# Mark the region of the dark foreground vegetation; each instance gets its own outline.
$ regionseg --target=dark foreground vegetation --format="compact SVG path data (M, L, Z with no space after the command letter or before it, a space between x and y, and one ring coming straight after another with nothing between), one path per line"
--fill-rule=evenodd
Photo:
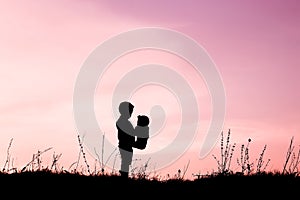
M295 196L298 200L300 188L300 177L291 174L287 175L272 173L266 173L247 175L236 174L226 175L212 175L191 180L174 179L162 180L139 179L131 178L125 180L119 176L115 175L87 175L67 173L55 173L44 170L43 171L27 172L6 174L1 172L0 177L2 195L6 193L9 196L20 193L23 198L29 198L36 195L44 197L67 197L71 198L76 197L93 197L97 198L104 197L115 197L120 196L125 199L156 198L166 197L167 198L173 198L185 196L197 197L208 196L211 198L218 197L230 197L234 198L239 196L247 199L251 197L260 199L262 197L290 197Z
M9 144L7 152L7 159L0 173L0 189L2 196L1 200L5 198L30 199L60 199L64 198L71 199L85 199L89 198L98 199L108 198L115 199L160 199L207 198L212 199L216 198L229 199L248 199L252 198L259 199L281 198L286 199L292 198L299 199L300 193L300 174L299 170L300 156L300 150L295 152L295 150L292 137L286 155L286 159L282 170L269 173L266 169L271 159L265 160L264 155L266 149L266 145L259 156L255 161L251 161L249 154L251 139L248 139L246 145L241 145L237 162L240 167L238 171L232 171L230 166L233 155L233 153L237 151L235 143L231 144L230 139L230 130L226 138L221 133L221 147L219 156L213 155L213 157L216 161L218 170L210 174L195 174L193 179L185 179L182 171L176 176L163 179L155 176L151 177L147 174L145 169L136 173L132 173L128 179L124 179L117 173L106 173L105 167L99 168L102 170L92 172L86 159L82 144L79 137L80 152L78 161L74 163L75 168L68 170L58 167L58 162L60 155L53 154L53 161L51 166L43 167L41 164L41 155L50 149L39 151L35 154L30 162L21 169L17 169L12 166L9 150L12 140ZM79 172L77 167L81 157L87 169L88 173Z

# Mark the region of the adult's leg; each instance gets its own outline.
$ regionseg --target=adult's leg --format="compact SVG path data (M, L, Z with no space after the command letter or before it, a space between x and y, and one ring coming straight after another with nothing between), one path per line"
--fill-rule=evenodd
M121 148L119 148L120 153L121 157L121 167L120 172L122 176L126 176L128 177L129 170L129 166L130 166L132 162L133 152L125 150Z

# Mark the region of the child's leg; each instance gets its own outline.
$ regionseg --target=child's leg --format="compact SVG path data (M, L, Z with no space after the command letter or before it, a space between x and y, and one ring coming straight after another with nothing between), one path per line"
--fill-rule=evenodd
M141 149L140 139L139 138L134 142L133 146L134 148Z
M134 144L133 147L138 149L142 150L146 148L148 138L137 138L137 139Z

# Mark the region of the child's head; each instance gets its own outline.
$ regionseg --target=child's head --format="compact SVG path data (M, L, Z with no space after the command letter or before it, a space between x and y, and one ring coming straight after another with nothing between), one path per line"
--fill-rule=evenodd
M148 117L144 115L138 115L138 119L137 124L139 126L148 126L150 122Z

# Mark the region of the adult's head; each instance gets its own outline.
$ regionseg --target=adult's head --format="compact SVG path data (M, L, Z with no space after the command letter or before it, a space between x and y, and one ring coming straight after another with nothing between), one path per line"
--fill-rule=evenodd
M126 118L130 118L133 112L134 106L133 104L127 101L124 101L120 103L119 106L119 111L122 117Z

